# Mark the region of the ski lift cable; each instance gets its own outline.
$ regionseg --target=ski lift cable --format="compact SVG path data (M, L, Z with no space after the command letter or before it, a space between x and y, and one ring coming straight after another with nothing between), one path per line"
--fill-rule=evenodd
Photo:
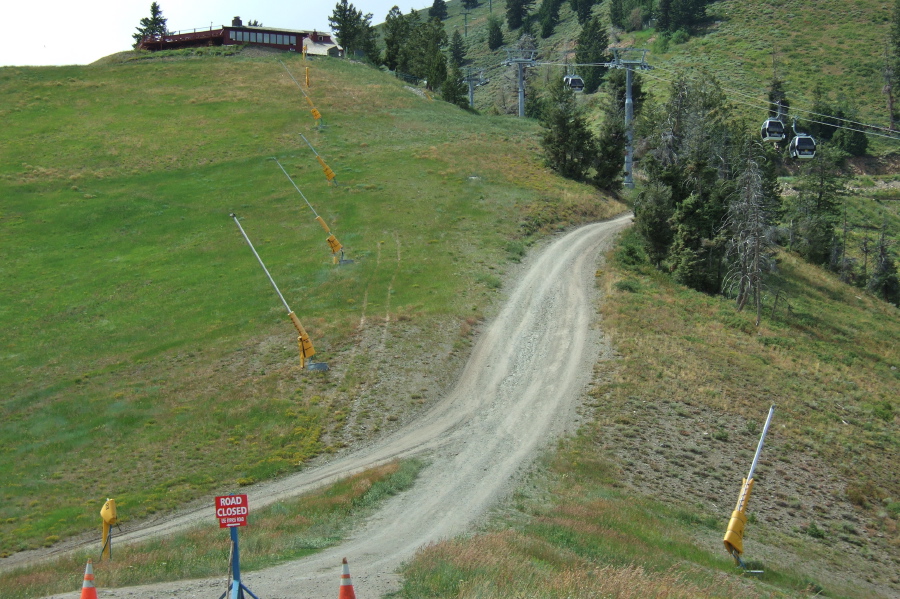
M792 107L792 112L800 113L840 121L847 123L880 131L891 132L892 130L886 127L879 126L834 116L794 107ZM778 102L773 102L766 100L761 100L756 96L752 95L722 86L722 90L734 95L739 95L767 105L765 109L779 106ZM839 128L843 128L856 131L856 129L839 125L835 125L830 123L821 123L804 117L804 120ZM895 136L889 135L879 135L876 133L868 131L861 131L864 133L894 139L899 139ZM656 70L667 71L665 67L655 67ZM671 81L663 78L659 78L665 81Z
M896 135L890 135L869 130L865 130L843 125L839 125L825 122L805 117L802 119L808 122L861 133L874 136L900 141L900 136ZM764 104L778 106L778 104L762 100L729 88L721 87L724 92L744 96L753 99L755 103L738 100L732 97L730 101L759 109L765 110L769 108L761 105ZM841 121L880 131L891 131L890 129L832 116L794 108L791 112L797 112ZM671 83L674 83L674 80L649 74L645 72L644 75L650 78ZM657 67L656 70L665 70Z

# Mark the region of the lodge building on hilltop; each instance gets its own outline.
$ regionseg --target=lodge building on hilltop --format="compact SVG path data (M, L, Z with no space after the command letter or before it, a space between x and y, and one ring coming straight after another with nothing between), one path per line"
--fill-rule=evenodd
M137 49L153 51L198 47L244 44L269 47L286 51L306 51L307 55L331 56L336 57L342 56L342 49L332 40L331 35L312 31L295 30L255 26L244 26L240 17L235 16L230 26L222 26L217 29L185 31L161 36L150 36L143 38Z

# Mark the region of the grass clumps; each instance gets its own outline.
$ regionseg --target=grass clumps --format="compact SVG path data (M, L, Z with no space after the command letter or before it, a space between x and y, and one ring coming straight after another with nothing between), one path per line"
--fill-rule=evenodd
M241 568L245 571L252 571L308 555L335 544L348 533L352 522L361 520L386 499L411 487L424 464L421 460L411 459L374 468L340 481L326 488L295 499L279 502L258 510L251 509L248 526L240 528ZM219 575L227 572L230 541L229 533L218 528L210 509L210 522L186 532L116 548L114 561L95 562L94 568L99 587L117 587ZM14 570L0 574L0 585L9 599L29 599L72 590L78 587L86 559L96 556L96 552L79 551L56 560Z

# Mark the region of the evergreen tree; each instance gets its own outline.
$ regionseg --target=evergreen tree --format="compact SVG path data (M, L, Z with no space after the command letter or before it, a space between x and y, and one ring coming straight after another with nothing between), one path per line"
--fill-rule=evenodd
M668 32L672 31L672 5L674 0L659 0L657 6L656 25L656 29L661 32Z
M725 258L726 241L722 228L728 199L735 191L735 134L728 120L728 110L725 98L718 83L708 77L696 82L681 77L673 84L668 103L651 116L653 133L646 143L652 148L644 158L649 191L635 208L635 222L638 230L661 238L647 238L649 256L671 272L676 281L708 293L717 293L727 270Z
M441 86L441 95L444 101L454 104L462 108L468 108L467 88L466 84L463 80L464 76L458 64L452 60L449 60L446 78Z
M875 262L872 275L867 284L868 290L885 300L896 305L900 304L900 280L895 262L890 250L890 245L884 227L875 249Z
M597 156L596 143L584 118L578 108L574 93L558 78L550 87L548 100L543 112L542 124L545 129L541 142L549 166L563 176L577 180L584 180Z
M447 70L446 59L442 50L447 44L447 37L444 27L439 19L434 18L426 22L417 24L411 34L409 42L404 48L404 55L400 65L407 64L405 72L427 81L427 87L432 90L440 89L447 76Z
M597 151L596 159L593 165L595 170L593 181L597 187L609 190L615 190L620 189L624 172L623 168L626 148L626 131L624 123L624 101L620 104L617 100L616 95L608 92L601 106L603 113L603 122L596 137Z
M609 94L614 100L624 116L624 111L627 93L626 86L627 82L626 78L627 74L625 69L612 69L607 71L604 78L605 84ZM640 72L635 71L632 75L632 97L634 118L636 118L640 115L646 99L647 94L643 89L643 79Z
M823 143L817 147L816 157L803 167L795 189L797 194L785 196L782 207L782 217L788 226L790 233L790 248L796 250L809 262L820 265L828 264L831 254L831 249L834 244L834 230L840 215L840 205L845 192L843 177L840 168L844 155L832 145Z
M506 18L508 27L511 31L520 28L525 23L528 12L528 8L529 0L507 0L506 11Z
M406 30L406 38L401 40L398 53L397 66L396 71L407 74L419 76L413 72L414 66L420 59L420 54L419 45L422 41L422 36L420 29L423 25L418 12L414 10L410 10L409 14L404 17Z
M888 53L891 64L893 73L900 73L900 0L895 0L891 18L890 30L888 36L888 43L889 49Z
M537 14L541 29L540 34L543 39L551 36L555 27L559 21L559 11L563 0L542 0Z
M383 33L385 48L383 63L387 66L389 70L396 71L401 58L402 47L407 43L410 33L410 20L404 16L398 6L393 6L386 17L383 28Z
M352 57L358 50L364 53L368 59L376 63L381 59L377 47L377 33L371 23L372 13L364 14L346 0L339 0L335 6L332 14L329 18L329 22L333 31L344 49L345 56Z
M625 29L625 13L623 4L623 0L609 0L610 21L613 26Z
M465 59L466 51L465 44L461 35L458 30L455 30L450 40L449 49L449 53L450 59L457 67L461 66Z
M601 22L599 17L595 16L585 24L577 40L575 56L577 63L584 64L607 62L609 58L607 48L609 44L606 29ZM585 83L584 93L595 93L608 69L604 67L586 67L581 75Z
M598 3L596 0L570 0L570 5L578 21L582 26L590 18L593 6Z
M445 20L448 16L448 11L447 6L445 0L433 0L433 3L428 12L430 18L436 18L440 20Z
M501 27L501 20L494 16L490 16L488 22L488 33L487 42L490 50L496 50L503 45L503 35Z
M168 34L167 23L167 19L162 16L162 11L159 5L155 1L150 4L150 17L145 17L140 20L140 26L136 28L136 32L132 36L135 41L134 47L138 47L144 38L150 36L163 36Z
M462 0L462 4L465 9L471 10L475 8L479 5L479 1L477 0Z

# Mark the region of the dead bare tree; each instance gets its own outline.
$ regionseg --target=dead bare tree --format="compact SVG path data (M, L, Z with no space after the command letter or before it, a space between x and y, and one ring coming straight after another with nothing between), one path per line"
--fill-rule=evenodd
M734 265L726 277L724 288L735 294L737 311L743 310L747 302L752 298L756 309L756 326L760 325L765 272L769 271L774 244L771 237L772 229L772 211L763 184L763 177L760 167L760 150L755 142L748 142L744 152L744 167L738 179L736 192L729 203L726 225L730 233L729 254L733 257Z

